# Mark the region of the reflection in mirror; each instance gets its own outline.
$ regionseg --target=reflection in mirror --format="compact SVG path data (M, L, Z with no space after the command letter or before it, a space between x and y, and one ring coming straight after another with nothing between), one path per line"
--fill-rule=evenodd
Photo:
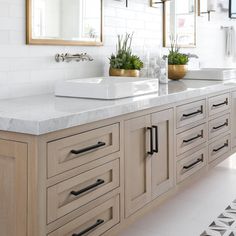
M28 43L45 44L63 44L94 45L102 43L102 0L26 0L30 2L28 9L28 36L29 34Z
M229 0L229 17L235 19L236 19L236 1L234 0Z
M177 0L173 1L166 1L164 5L164 18L163 22L164 22L163 28L164 32L164 38L163 43L165 47L171 46L170 45L170 37L173 37L178 39L178 45L181 47L192 47L196 46L196 1L194 0Z

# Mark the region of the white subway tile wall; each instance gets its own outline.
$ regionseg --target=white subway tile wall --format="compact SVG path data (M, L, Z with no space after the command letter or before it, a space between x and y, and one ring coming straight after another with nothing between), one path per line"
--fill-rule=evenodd
M0 99L40 94L45 93L52 93L56 81L77 78L84 78L92 76L98 76L107 75L109 66L108 58L115 48L117 34L130 33L134 32L134 49L141 57L145 55L147 49L153 53L158 53L161 47L162 41L162 5L157 8L150 8L150 0L129 0L129 7L125 8L125 1L104 0L104 46L100 47L56 46L30 46L25 44L26 27L25 6L25 0L0 0ZM193 49L185 49L186 52L198 53L203 67L236 67L236 58L226 59L224 56L224 33L220 28L221 25L234 25L236 30L236 22L228 20L227 13L212 13L211 22L206 21L208 16L198 17L197 28L197 47ZM65 52L75 53L86 52L90 54L94 57L95 61L91 62L56 63L53 56L57 53L67 53Z
M162 34L161 30L162 20L162 8L156 9L149 8L150 0L129 0L129 8L125 8L125 1L104 0L104 46L100 47L66 46L30 46L25 44L26 25L25 8L25 0L0 0L0 99L40 94L53 92L54 84L59 80L107 75L109 64L108 58L115 49L115 45L117 40L117 34L122 34L126 32L135 33L133 46L140 56L151 41L153 46L158 51L162 41ZM67 53L65 52L75 53L86 52L96 59L92 62L86 62L56 63L53 56L57 53Z

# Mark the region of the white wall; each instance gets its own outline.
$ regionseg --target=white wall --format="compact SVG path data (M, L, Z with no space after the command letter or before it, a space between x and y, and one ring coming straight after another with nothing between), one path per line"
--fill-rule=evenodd
M104 32L105 38L103 47L75 47L53 46L31 46L25 45L25 0L0 0L0 98L5 98L52 92L56 81L62 79L77 78L93 76L99 76L107 73L108 67L108 58L115 49L116 35L120 33L131 32L135 32L134 48L142 55L144 48L150 47L153 54L159 50L162 40L162 8L157 9L148 7L150 0L129 0L129 9L125 8L125 1L121 2L112 0L104 0L105 10ZM223 56L223 39L222 32L219 28L221 24L235 24L236 29L236 23L232 22L221 22L223 15L212 17L212 21L209 24L206 17L199 19L198 30L198 47L192 50L200 55L203 66L236 66L236 64L226 61ZM89 53L95 58L95 62L68 63L62 63L58 64L54 60L55 53L65 53L67 52L74 53L85 52Z

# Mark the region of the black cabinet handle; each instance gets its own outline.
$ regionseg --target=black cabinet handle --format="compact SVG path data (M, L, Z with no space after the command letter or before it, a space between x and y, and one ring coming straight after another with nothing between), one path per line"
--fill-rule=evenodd
M228 147L228 143L223 143L225 144L220 147L216 149L213 149L213 152L217 152L225 147Z
M202 110L196 110L198 111L187 114L183 114L183 117L187 117L199 114L202 114Z
M152 127L149 127L146 129L150 130L150 151L148 151L149 156L150 155L153 155L154 154L153 145L153 131Z
M153 149L153 152L158 153L159 149L158 134L158 126L152 126L152 127L155 131L155 149Z
M189 169L196 165L197 164L201 162L203 162L203 156L202 158L198 158L196 161L191 164L187 166L183 166L183 169Z
M215 130L225 126L228 126L228 121L227 121L223 124L212 128Z
M95 224L91 226L77 234L73 233L75 234L72 234L72 236L84 236L82 235L86 234L92 230L93 230L97 227L105 222L104 220L100 219L98 219Z
M85 152L87 152L98 148L106 145L106 143L104 142L98 142L97 144L84 148L77 150L73 150L69 151L73 154L77 154L75 155L81 154Z
M228 105L228 99L227 99L223 102L218 104L214 104L211 106L216 107L224 105Z
M201 137L202 139L203 135L202 134L198 134L198 135L194 137L187 140L183 140L183 143L187 143L192 141Z
M99 179L96 181L97 182L84 188L78 191L72 191L71 192L70 191L71 195L78 196L90 190L99 186L100 185L104 184L106 182L104 181L105 180Z

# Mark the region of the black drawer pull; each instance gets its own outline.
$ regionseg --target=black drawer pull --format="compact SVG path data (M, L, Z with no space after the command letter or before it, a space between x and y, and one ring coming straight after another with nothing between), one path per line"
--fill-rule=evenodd
M85 188L78 191L71 191L70 193L75 196L78 196L90 190L99 186L100 185L105 183L105 181L101 179L99 179L96 181L97 182L93 184L86 187Z
M227 121L223 124L212 128L215 130L221 128L225 126L228 126L228 121Z
M149 127L146 129L150 130L150 151L146 152L150 155L153 155L154 154L153 145L153 131L152 127Z
M196 161L191 164L187 166L183 166L183 169L189 169L196 165L197 164L201 162L203 162L203 156L202 158L198 158Z
M86 152L93 150L106 145L106 143L104 142L98 142L97 144L84 148L83 148L79 150L73 150L69 151L73 154L77 154L76 155Z
M201 137L202 139L203 135L202 134L198 134L198 135L194 137L187 140L183 140L183 143L187 143L192 141Z
M72 236L81 236L85 234L86 234L92 230L93 230L97 227L105 222L104 220L100 219L98 219L95 224L91 226L77 234L73 233L75 234L72 234Z
M153 149L153 152L158 153L159 152L159 148L158 133L158 126L151 126L154 128L155 132L155 149Z
M228 143L223 143L225 144L220 147L216 149L213 149L213 152L217 152L222 149L226 147L228 147Z
M215 107L218 107L224 105L228 105L228 100L227 98L224 102L218 104L214 104L211 106Z
M198 111L187 114L183 114L183 117L187 117L199 114L202 114L202 110L196 110Z

